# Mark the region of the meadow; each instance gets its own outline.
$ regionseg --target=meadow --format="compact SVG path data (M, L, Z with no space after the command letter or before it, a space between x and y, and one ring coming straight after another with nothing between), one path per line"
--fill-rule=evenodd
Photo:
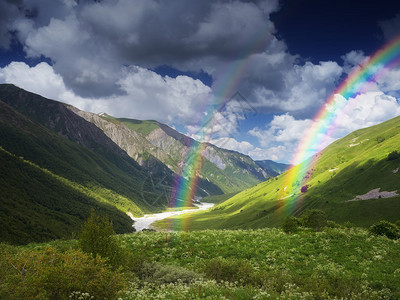
M286 299L400 299L400 240L374 235L362 228L337 226L336 228L325 228L320 232L307 228L301 228L295 233L287 233L277 228L250 230L207 230L191 232L157 232L147 231L113 236L125 258L112 266L98 256L92 258L79 250L79 243L75 240L17 246L1 245L0 298L5 299L19 299L29 291L30 297L40 299L94 299ZM63 273L66 264L72 264L72 272Z

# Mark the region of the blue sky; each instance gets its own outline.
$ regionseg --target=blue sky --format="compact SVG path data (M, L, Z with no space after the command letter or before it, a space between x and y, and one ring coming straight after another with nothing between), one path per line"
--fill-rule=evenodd
M312 123L313 117L334 90L352 69L356 67L388 41L400 33L400 6L393 1L341 1L302 0L280 1L276 0L252 1L116 0L100 1L50 0L0 0L0 83L12 83L25 89L96 113L105 112L111 115L139 119L154 119L167 124L192 137L247 154L256 159L269 159L289 163L303 134ZM379 123L400 114L399 92L400 88L400 70L395 66L368 90L354 98L346 99L351 105L333 135L324 139L329 143L354 130Z

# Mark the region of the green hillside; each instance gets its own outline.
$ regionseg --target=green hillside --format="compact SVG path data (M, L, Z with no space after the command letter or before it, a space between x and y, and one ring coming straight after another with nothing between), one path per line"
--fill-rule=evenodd
M332 220L341 223L348 221L360 226L368 226L379 220L385 219L391 221L400 220L400 158L388 160L389 153L396 151L400 152L400 116L378 125L356 131L330 145L318 154L318 161L309 174L308 189L307 193L301 194L301 186L294 186L294 195L284 194L285 199L279 200L282 196L281 191L285 188L283 179L286 173L278 177L259 184L238 194L208 211L191 214L191 229L212 228L257 228L279 226L287 215L299 215L306 209L315 208L324 210ZM394 192L398 195L388 198L384 195L377 194L376 199L349 201L380 187L379 192ZM304 168L304 163L295 168ZM159 222L159 226L163 226L163 222Z
M100 214L108 214L114 224L116 231L120 233L132 231L132 220L124 213L129 212L140 217L143 213L163 210L168 202L167 197L163 197L163 191L146 179L149 175L140 166L93 125L68 114L65 123L54 126L71 135L67 138L63 137L44 126L20 113L4 102L6 96L0 94L0 157L1 161L0 188L0 203L2 224L0 234L0 240L15 243L24 243L34 241L43 241L70 236L79 229L92 207ZM18 104L20 110L30 115L42 116L43 123L55 116L50 114L45 118L45 112L35 113L34 106L29 100L30 93L20 90L28 105L24 105L15 98L14 104ZM92 149L73 140L73 135L79 136L88 135L86 141L92 145ZM79 125L80 134L75 131L68 122L68 119ZM61 112L55 108L57 103L48 100L55 113ZM39 104L46 106L46 99L41 98Z

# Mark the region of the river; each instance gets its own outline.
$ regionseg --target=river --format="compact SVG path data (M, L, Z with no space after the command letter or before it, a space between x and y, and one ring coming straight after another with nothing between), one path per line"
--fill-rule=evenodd
M149 229L151 224L155 222L156 221L164 219L172 216L179 215L191 212L195 212L201 210L205 210L210 208L214 206L214 203L210 203L202 202L203 203L196 204L194 205L198 207L198 209L190 209L179 211L175 211L159 213L147 215L142 216L144 217L136 218L131 215L130 216L135 222L133 226L137 230L135 231L140 231L144 229Z

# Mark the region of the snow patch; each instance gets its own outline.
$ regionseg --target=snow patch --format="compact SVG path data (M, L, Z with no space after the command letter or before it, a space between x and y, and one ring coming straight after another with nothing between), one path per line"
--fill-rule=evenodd
M384 191L380 192L380 188L376 188L363 195L357 195L354 199L348 200L347 199L348 202L353 201L357 201L373 199L386 198L391 198L397 196L399 196L398 195L397 191L390 191L392 192Z
M330 169L329 172L332 172L338 170L340 168L332 168L334 169Z
M399 170L399 168L395 169L391 172L394 174L398 172Z
M348 146L351 147L356 146L362 143L364 143L364 142L369 140L370 139L366 139L361 141L357 143L354 143L357 138L351 140L351 144Z

